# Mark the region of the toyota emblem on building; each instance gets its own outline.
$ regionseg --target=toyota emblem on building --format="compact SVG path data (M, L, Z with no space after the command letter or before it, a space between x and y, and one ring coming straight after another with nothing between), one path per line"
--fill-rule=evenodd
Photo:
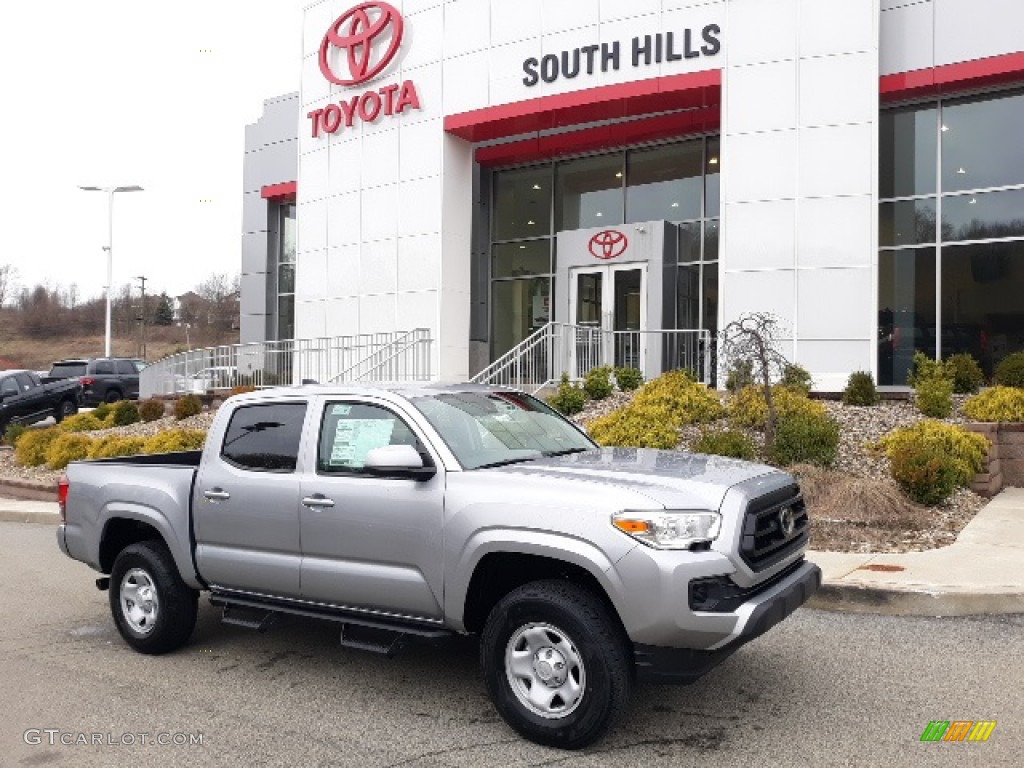
M793 509L788 506L782 509L779 514L779 525L784 538L789 538L793 533L795 529L795 515Z
M611 260L623 254L628 246L628 240L625 234L616 230L606 230L595 234L589 241L589 252L596 258L604 260Z
M403 18L396 8L385 2L364 2L349 9L331 24L321 44L319 54L319 67L327 80L338 85L347 86L357 85L373 79L385 69L395 57L401 44L404 30ZM339 77L332 66L332 59L340 59L339 66L347 66L349 77ZM345 52L344 57L331 55L335 48Z

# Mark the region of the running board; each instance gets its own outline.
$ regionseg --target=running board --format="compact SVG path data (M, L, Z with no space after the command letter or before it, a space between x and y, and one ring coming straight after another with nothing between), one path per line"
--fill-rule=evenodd
M262 615L257 619L244 618L243 615L238 615L238 611L253 613L259 609L241 608L225 603L222 610L222 622L255 630L260 633L264 633L278 620L279 614L268 610L262 610Z
M342 647L365 651L382 655L388 658L392 658L405 646L407 635L403 632L386 630L346 623L342 624L339 642Z

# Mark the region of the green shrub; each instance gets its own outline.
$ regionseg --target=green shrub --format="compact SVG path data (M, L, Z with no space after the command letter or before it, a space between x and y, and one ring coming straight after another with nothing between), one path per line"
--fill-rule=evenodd
M155 398L151 398L140 403L139 408L139 413L140 417L143 422L151 422L163 418L165 411L164 402Z
M9 424L3 435L4 442L12 446L16 446L19 439L27 430L26 426L19 424Z
M140 414L138 406L133 401L127 400L121 400L114 404L113 409L113 417L112 421L114 426L127 426L136 423L140 421Z
M94 441L89 454L89 458L98 459L137 455L142 453L146 442L145 438L129 437L120 437L111 435Z
M960 427L933 420L924 420L909 427L898 429L882 437L877 446L892 462L895 456L901 456L905 464L908 460L905 453L925 453L929 456L937 452L951 458L954 463L958 485L967 486L984 467L989 448L989 442L984 436L970 432ZM900 481L893 469L893 478ZM913 466L919 465L921 461L914 461Z
M813 378L808 370L797 364L789 364L785 366L780 384L788 388L800 392L805 395L809 395L813 386Z
M102 403L91 411L91 414L96 418L102 422L106 422L111 426L113 425L111 419L113 412L113 405L108 403Z
M938 446L925 443L916 445L904 445L892 450L890 457L890 470L893 478L906 495L915 502L931 506L942 502L947 499L960 484L956 461Z
M1012 387L996 386L970 398L964 403L963 410L965 415L970 419L977 421L1004 422L1024 422L1024 389Z
M587 401L587 394L577 385L571 383L567 373L563 373L557 392L548 399L548 404L568 417L582 411Z
M803 463L828 468L834 464L838 453L840 438L840 428L837 421L825 414L799 413L781 419L777 427L771 458L774 463L783 467Z
M161 432L145 440L142 452L149 454L177 452L201 449L205 442L206 433L204 431L179 428Z
M46 453L51 443L61 434L61 430L55 427L39 430L30 430L19 438L15 451L15 458L18 464L25 466L40 466L46 463Z
M750 386L744 388L731 398L728 408L729 417L733 424L739 427L765 429L767 418L767 407L762 386ZM824 416L828 412L822 403L811 400L803 394L777 384L772 391L778 421L804 414Z
M95 441L87 435L79 432L64 432L51 442L46 452L46 462L51 470L65 469L70 462L88 458L92 447Z
M679 441L679 433L672 423L672 416L666 411L657 407L632 405L595 420L589 424L589 434L599 445L606 446L670 449L675 448Z
M843 400L844 404L855 406L875 406L879 401L879 396L872 376L869 372L859 371L851 374L843 394Z
M994 383L998 385L1012 387L1024 388L1024 352L1017 352L1007 356L1000 362L996 368L994 376Z
M915 352L909 372L907 381L910 386L916 389L920 381L929 380L939 378L948 378L944 367L942 363L921 352Z
M693 443L692 450L698 453L716 455L748 460L753 460L756 456L756 450L753 442L743 431L732 429L704 429Z
M935 378L925 379L917 378L915 403L920 413L931 418L947 418L951 415L953 406L952 398L953 388L952 380L945 378Z
M639 369L630 367L619 367L614 370L615 379L620 390L624 392L635 390L643 384L643 374Z
M649 411L664 411L670 421L670 426L677 428L690 424L712 422L722 417L725 412L717 393L697 381L689 370L677 370L668 372L642 386L638 391L629 407L643 408Z
M182 420L201 413L202 407L202 402L197 396L189 394L180 398L175 402L174 411L175 419Z
M725 387L729 392L738 392L747 387L755 384L753 373L753 362L749 360L737 360L731 367L727 375Z
M944 359L943 366L947 377L953 381L953 391L958 394L972 394L978 392L985 379L983 371L974 357L966 353L959 353Z
M586 393L588 397L594 400L601 400L607 398L615 390L611 380L612 370L610 366L601 366L592 369L586 374L583 384L583 389Z
M96 417L93 413L81 413L69 417L62 421L58 428L62 431L72 433L95 431L107 428L109 425Z

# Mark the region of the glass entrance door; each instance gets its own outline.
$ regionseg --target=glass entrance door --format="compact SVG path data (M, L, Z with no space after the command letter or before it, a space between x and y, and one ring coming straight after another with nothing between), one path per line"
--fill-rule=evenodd
M570 270L570 302L571 316L577 329L572 357L573 377L579 378L592 368L604 364L643 369L645 341L643 331L646 327L646 265L624 265L577 268Z

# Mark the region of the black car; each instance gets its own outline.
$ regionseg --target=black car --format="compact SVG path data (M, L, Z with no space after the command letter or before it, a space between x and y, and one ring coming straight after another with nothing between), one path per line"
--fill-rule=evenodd
M82 386L82 402L87 405L94 405L105 402L110 403L125 399L137 399L139 391L139 374L146 364L141 360L130 358L98 358L94 359L69 359L55 362L44 381L55 381L60 379L77 378Z
M10 423L28 425L53 416L58 423L68 416L75 414L78 410L82 388L78 381L62 380L43 384L34 372L22 370L2 370L0 374L0 436Z

